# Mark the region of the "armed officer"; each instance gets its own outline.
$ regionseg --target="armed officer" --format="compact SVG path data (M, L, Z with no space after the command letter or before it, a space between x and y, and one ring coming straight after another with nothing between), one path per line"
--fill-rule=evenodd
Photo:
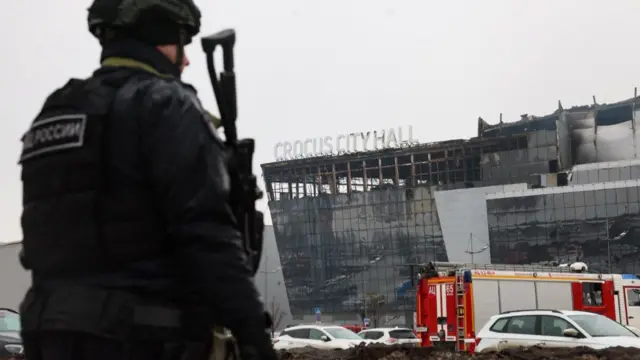
M252 280L253 273L228 202L230 183L223 144L211 123L210 115L203 110L194 89L180 80L181 72L189 63L183 49L200 30L200 12L192 0L95 0L88 12L89 30L102 44L101 67L87 79L73 79L50 95L24 137L20 160L24 193L22 223L24 236L21 262L32 274L32 285L21 304L22 332L26 356L29 360L86 359L177 359L194 343L209 352L213 324L231 329L244 360L277 358L265 330L264 308Z

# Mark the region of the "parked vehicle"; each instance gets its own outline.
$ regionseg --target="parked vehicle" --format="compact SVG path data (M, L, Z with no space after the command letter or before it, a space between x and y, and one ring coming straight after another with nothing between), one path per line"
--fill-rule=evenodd
M396 328L377 328L367 329L360 332L358 334L363 340L370 340L375 343L379 343L387 345L407 345L418 346L421 341L414 333L412 329L395 327Z
M491 316L512 310L543 309L566 309L598 313L624 325L640 327L640 278L632 274L604 274L586 273L586 265L579 263L566 267L527 265L432 263L424 271L417 283L416 300L416 331L421 339L423 347L436 346L462 351L473 352L477 328L487 322Z
M640 348L640 338L632 330L605 316L589 312L568 310L529 310L525 311L514 311L492 316L479 332L475 340L475 353L499 351L507 348L537 346L546 347L578 347L582 346L597 349L618 346Z
M340 326L304 325L301 325L287 328L281 332L279 337L273 340L275 350L297 348L308 346L319 349L348 349L356 346L362 343L371 343L371 340L364 340L352 331Z
M20 316L16 311L5 308L0 308L0 360L12 360L25 358L20 333L21 328L20 323Z
M627 325L626 327L630 330L635 334L640 337L640 329L637 329L639 328L633 326Z

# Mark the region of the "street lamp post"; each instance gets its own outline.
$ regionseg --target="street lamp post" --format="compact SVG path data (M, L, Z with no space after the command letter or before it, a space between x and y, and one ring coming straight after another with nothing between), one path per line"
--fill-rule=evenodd
M606 229L607 248L608 270L609 274L613 273L612 272L611 253L611 242L612 240L616 241L619 240L625 236L626 236L629 231L629 229L626 230L621 233L613 238L610 238L609 223L609 219L607 218L605 223Z
M474 264L474 255L485 251L489 248L489 244L485 244L482 248L478 250L474 250L473 238L473 234L471 233L470 233L468 249L464 252L471 255L471 264Z
M608 271L610 275L612 273L611 254L611 243L609 227L609 221L607 217L605 227L606 229L607 247Z

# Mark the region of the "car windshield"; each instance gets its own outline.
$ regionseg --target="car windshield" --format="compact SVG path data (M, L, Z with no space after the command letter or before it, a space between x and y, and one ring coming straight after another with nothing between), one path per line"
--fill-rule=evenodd
M344 328L336 327L333 327L329 328L324 328L324 330L336 339L353 340L362 340L362 338L353 332Z
M636 337L635 334L624 326L604 316L595 314L593 315L569 315L568 317L574 321L590 335L593 337L617 337L621 336L630 337Z
M21 328L20 323L20 316L13 312L5 310L0 310L0 332L20 332Z

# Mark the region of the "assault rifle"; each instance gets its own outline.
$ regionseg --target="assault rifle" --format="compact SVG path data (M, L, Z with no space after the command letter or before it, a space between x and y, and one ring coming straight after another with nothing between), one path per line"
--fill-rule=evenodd
M263 197L263 192L257 187L257 180L252 168L255 145L254 139L238 139L236 124L237 116L237 106L236 83L234 68L234 50L236 35L234 29L227 29L201 39L201 45L206 55L207 67L220 115L221 125L224 129L225 141L229 156L229 168L231 184L231 206L243 234L244 248L252 262L254 274L258 271L259 264L262 256L264 221L262 214L256 211L256 201ZM223 50L223 70L218 77L215 67L214 53L219 46Z

